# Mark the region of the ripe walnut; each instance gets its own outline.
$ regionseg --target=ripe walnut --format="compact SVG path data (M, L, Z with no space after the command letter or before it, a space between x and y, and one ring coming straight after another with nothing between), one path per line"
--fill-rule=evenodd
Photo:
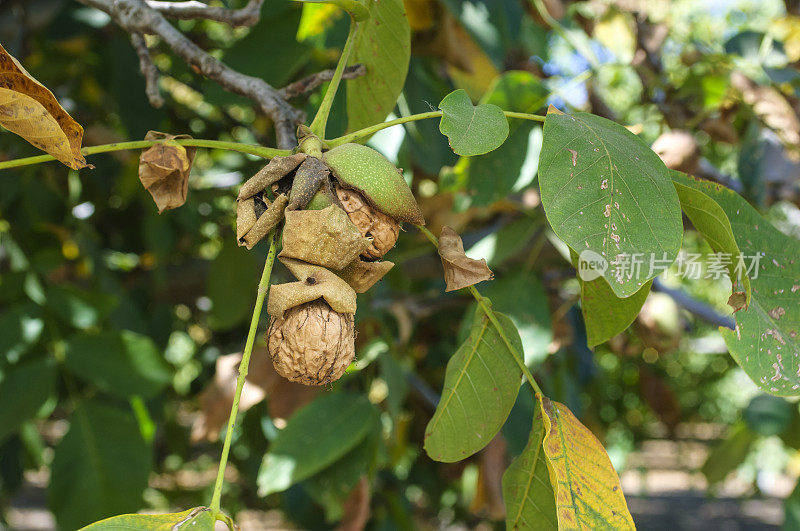
M370 259L379 259L389 251L395 244L399 235L399 224L394 219L372 207L359 192L341 187L337 185L335 190L340 203L354 225L358 228L362 235L372 239L371 244L361 255Z
M323 385L339 379L353 360L355 354L354 341L354 314L336 312L323 300L319 299L288 309L282 318L272 317L267 335L267 346L276 372L289 380L307 385Z

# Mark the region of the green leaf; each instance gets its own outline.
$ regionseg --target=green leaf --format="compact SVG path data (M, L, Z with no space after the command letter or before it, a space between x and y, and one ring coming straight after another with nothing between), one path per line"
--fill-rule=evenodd
M27 302L16 306L5 312L0 319L0 361L15 363L37 342L44 328L39 307L33 303Z
M161 391L171 381L171 371L153 342L145 336L124 330L120 332L107 331L96 335L77 335L66 343L66 365L72 373L92 383L102 390L125 398L135 395L150 397Z
M85 527L80 531L176 531L182 529L190 529L198 531L213 531L215 526L215 519L207 507L198 507L180 513L162 514L128 514L116 516L99 521Z
M650 291L652 284L651 279L633 295L626 298L618 298L604 278L597 278L593 280L584 281L579 273L578 278L581 288L581 307L587 334L587 346L593 347L605 342L628 328L638 315ZM578 268L578 256L571 250L572 263Z
M51 479L49 487L49 504L61 529L77 529L89 523L112 515L136 511L142 504L142 494L146 486L152 464L151 449L143 439L138 426L130 412L97 402L85 401L78 404L70 420L70 428L55 450L51 470Z
M752 296L750 306L735 313L736 330L720 329L731 355L762 391L779 396L800 396L800 303L800 241L785 235L774 227L740 196L724 186L704 180L679 177L680 183L702 191L714 200L727 214L738 246L745 258L744 266L755 265L755 256L759 255L757 266L750 273Z
M728 437L711 449L706 460L701 469L709 484L715 484L724 480L728 474L738 468L748 455L751 446L757 437L744 423L739 423L731 427Z
M482 311L478 309L468 338L448 362L442 395L433 417L427 426L424 447L429 456L437 461L454 462L470 456L486 446L502 427L514 404L520 387L522 372L498 332ZM515 326L509 317L498 312L494 312L507 337L518 352L522 352L522 344Z
M375 410L366 397L347 393L335 393L322 396L293 415L285 427L278 435L269 451L264 457L257 479L260 496L285 490L293 484L303 480L330 465L362 441L375 422Z
M254 297L254 287L258 281L258 268L252 257L251 253L236 244L232 238L227 238L216 258L212 262L209 269L207 285L207 293L212 303L212 307L208 317L210 328L217 330L227 330L242 322L251 314Z
M0 373L0 444L10 435L17 430L22 423L34 417L44 404L53 394L55 386L56 367L53 358L47 357L10 367L5 373Z
M786 499L784 503L785 518L782 530L785 531L795 531L800 528L800 479L791 494Z
M502 477L503 498L506 505L506 530L521 529L558 530L554 493L547 466L547 459L542 448L545 432L541 410L537 406L536 414L528 442L523 451L511 464Z
M450 145L454 152L463 156L471 156L485 154L501 146L509 134L509 125L502 110L495 105L485 104L474 106L464 88L449 93L439 104L439 108L443 113L439 128L441 133L448 137Z
M757 434L764 436L769 436L781 434L788 428L793 419L794 411L796 407L788 402L784 399L768 395L760 395L753 397L743 412L743 417L748 427Z
M539 167L539 179L542 204L554 233L580 255L588 253L607 264L602 274L618 297L628 297L638 292L646 282L660 273L659 268L650 268L651 256L665 267L675 259L680 248L683 232L680 205L667 168L645 142L620 125L600 117L584 113L565 115L551 108L547 115L544 127L544 138ZM637 255L644 262L640 268L633 265Z
M76 328L85 329L97 324L99 320L109 315L117 304L116 298L105 293L84 291L68 286L57 286L47 290L47 305L65 322Z
M509 122L509 134L507 140L498 148L486 154L475 157L461 157L454 169L456 179L463 180L470 193L470 205L488 205L529 184L533 181L538 163L538 152L541 146L541 136L538 130L533 136L531 132L540 125L527 120L514 119ZM515 112L532 113L540 109L546 101L548 92L540 80L530 73L521 71L510 71L498 76L480 103L496 105L502 109Z
M703 236L715 252L727 254L734 258L740 256L740 250L736 242L732 227L727 215L717 202L701 190L685 184L689 177L680 172L672 171L673 183L678 194L682 209L694 226ZM741 274L741 284L745 291L745 305L749 305L751 298L751 286L748 274ZM728 268L734 291L736 290L738 274L736 268L736 261L732 260Z
M394 107L405 82L410 60L410 28L402 0L383 0L368 2L371 19L360 23L349 64L362 63L366 68L367 72L365 76L347 81L347 103L348 131L354 131L383 121Z

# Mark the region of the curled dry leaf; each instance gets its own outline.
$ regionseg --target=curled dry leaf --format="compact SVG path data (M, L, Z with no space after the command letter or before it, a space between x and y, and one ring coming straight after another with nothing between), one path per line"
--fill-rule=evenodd
M177 208L185 203L188 189L189 176L196 149L179 145L172 140L184 138L192 138L188 135L172 135L155 131L148 131L144 140L159 140L159 143L144 151L140 156L139 177L143 185L150 193L160 213L167 209Z
M320 184L327 179L330 173L327 167L321 160L314 157L308 157L297 169L292 183L292 187L289 196L288 210L295 210L305 208L320 188Z
M487 265L485 259L477 260L468 258L465 253L461 237L450 227L444 226L441 231L438 250L443 266L447 292L456 290L473 285L482 281L493 279L493 274Z
M365 293L387 273L394 267L394 263L389 261L373 262L367 262L357 259L340 271L336 273L351 286L356 293Z
M320 298L324 298L334 311L341 313L354 314L356 310L356 293L347 283L334 273L322 267L289 258L281 257L280 259L298 280L297 282L273 285L270 289L267 310L272 317L283 317L284 313L289 309Z
M285 212L286 220L283 233L283 248L279 256L293 258L335 270L340 270L358 257L370 244L368 239L364 238L342 209L335 205L331 205L321 210L289 210Z
M286 194L280 194L272 203L268 203L265 210L258 208L266 198L258 202L252 197L244 200L240 200L237 209L237 234L239 245L251 249L273 229L282 220L288 200ZM252 207L252 211L248 210Z
M264 190L269 186L282 178L298 167L308 156L304 153L298 153L293 155L284 157L280 156L275 157L257 173L241 186L238 196L239 200L247 199Z
M33 145L51 155L56 159L73 169L78 169L88 166L80 151L83 134L83 129L59 104L54 95L27 72L16 59L12 56L0 45L0 125L24 138Z
M267 335L268 350L276 372L289 380L307 385L323 385L339 379L355 357L354 336L354 314L336 312L324 301L318 300L290 308L284 316L271 319Z

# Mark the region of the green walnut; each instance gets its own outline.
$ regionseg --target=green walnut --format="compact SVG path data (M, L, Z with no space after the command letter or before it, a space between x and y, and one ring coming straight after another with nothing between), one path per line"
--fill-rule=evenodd
M323 154L323 159L341 186L359 191L373 207L396 220L420 225L426 223L410 189L398 169L388 160L374 149L359 144L347 143L333 148Z

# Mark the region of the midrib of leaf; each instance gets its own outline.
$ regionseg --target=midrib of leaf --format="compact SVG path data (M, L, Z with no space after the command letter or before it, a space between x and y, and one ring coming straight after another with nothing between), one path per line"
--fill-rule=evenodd
M442 407L442 412L449 411L448 405L453 396L457 395L456 390L459 386L462 379L471 363L472 359L475 355L488 325L488 319L484 319L480 331L472 347L471 351L462 368L460 371L457 379L449 393ZM432 432L436 427L441 419L442 415L439 415L435 420L433 425L429 431ZM461 405L462 409L466 410L462 403Z

